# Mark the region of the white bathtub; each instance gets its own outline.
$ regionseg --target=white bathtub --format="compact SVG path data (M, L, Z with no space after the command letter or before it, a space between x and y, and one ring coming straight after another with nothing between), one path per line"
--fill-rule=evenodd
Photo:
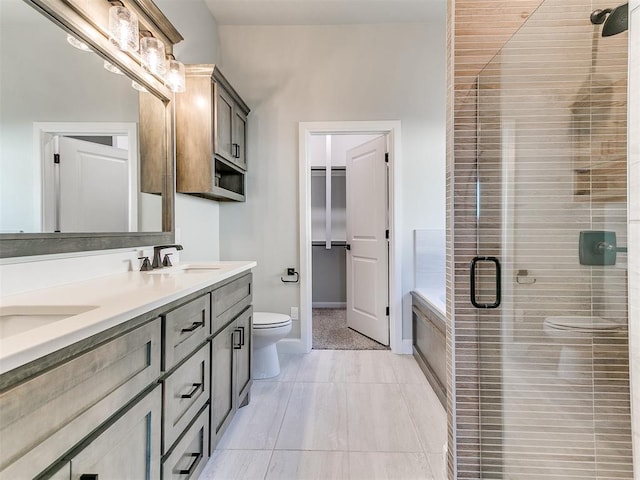
M439 311L443 316L446 316L446 294L440 290L431 290L422 288L414 290L423 300L429 304L435 309Z

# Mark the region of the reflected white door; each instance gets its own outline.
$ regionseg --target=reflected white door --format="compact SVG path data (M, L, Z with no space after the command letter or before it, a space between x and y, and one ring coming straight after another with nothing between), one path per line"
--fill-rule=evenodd
M388 203L386 152L386 137L383 136L347 151L346 185L347 195L347 242L350 248L347 253L347 326L371 338L384 345L389 345L389 319L387 314L388 298L388 242L386 238Z
M85 141L59 136L59 230L64 233L71 232L125 232L130 230L130 195L128 155L127 150Z

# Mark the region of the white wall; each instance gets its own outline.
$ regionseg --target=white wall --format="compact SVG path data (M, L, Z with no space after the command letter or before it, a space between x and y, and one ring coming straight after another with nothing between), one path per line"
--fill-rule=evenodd
M185 64L206 63L219 63L219 50L218 27L210 12L202 0L157 0L156 3L185 39L174 47L174 53L177 59ZM176 222L176 242L182 244L184 249L181 253L181 260L216 260L220 259L219 240L219 204L214 201L177 193L175 202Z
M402 244L404 319L403 338L410 338L410 291L413 285L412 231L417 228L445 228L445 7L444 3L432 24L311 26L220 26L223 72L252 109L249 121L247 203L221 205L221 257L227 259L256 259L258 264L254 274L256 287L254 297L256 308L284 312L299 304L299 287L280 283L280 278L286 267L298 265L298 121L398 120L402 121L401 202L403 208L401 219L402 230L398 236ZM299 335L299 324L295 324L292 335Z
M640 0L631 0L630 6L629 65L629 95L628 99L629 111L628 136L629 152L629 220L628 240L629 280L629 329L630 351L630 370L632 394L632 418L635 478L640 477Z

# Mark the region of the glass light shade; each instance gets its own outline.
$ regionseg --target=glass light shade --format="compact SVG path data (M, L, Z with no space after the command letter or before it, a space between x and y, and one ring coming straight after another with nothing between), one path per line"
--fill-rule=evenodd
M69 34L67 34L67 42L71 45L80 50L88 52L91 52L91 50L88 46L88 45Z
M122 6L112 6L109 10L109 29L110 41L124 51L137 51L139 48L139 32L138 19L135 13Z
M116 74L120 75L124 75L124 73L117 67L106 60L104 62L104 68L110 72Z
M136 90L141 92L148 93L148 91L146 88L135 81L132 81L132 87Z
M153 37L142 37L140 44L140 53L143 67L150 72L163 78L167 70L167 62L165 56L165 47L162 41Z
M170 88L171 91L177 93L183 92L186 90L185 79L185 69L184 65L180 62L173 59L168 60L168 71L165 78L165 85Z

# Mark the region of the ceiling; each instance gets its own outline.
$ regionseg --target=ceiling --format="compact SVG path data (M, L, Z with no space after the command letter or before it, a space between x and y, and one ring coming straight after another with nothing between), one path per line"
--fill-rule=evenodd
M353 24L410 23L429 22L434 18L440 18L446 6L446 0L204 0L219 25L330 25Z

